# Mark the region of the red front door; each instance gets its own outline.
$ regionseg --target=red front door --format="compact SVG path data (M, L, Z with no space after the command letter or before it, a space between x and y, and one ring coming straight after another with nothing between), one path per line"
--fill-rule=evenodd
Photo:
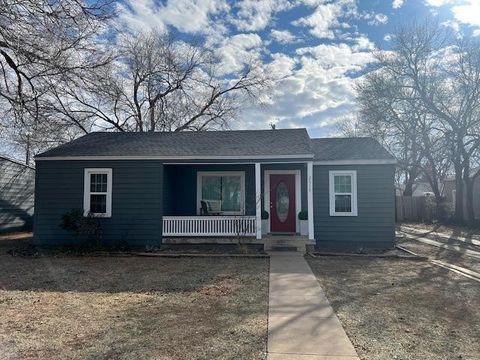
M291 174L278 175L270 174L270 203L271 225L271 232L292 233L296 233L295 204L296 204L295 193L295 175Z

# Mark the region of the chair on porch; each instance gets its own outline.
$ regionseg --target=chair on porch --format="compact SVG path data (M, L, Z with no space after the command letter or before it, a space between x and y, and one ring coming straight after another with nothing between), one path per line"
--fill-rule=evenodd
M221 208L222 202L218 200L201 200L201 206L200 211L201 215L221 215Z

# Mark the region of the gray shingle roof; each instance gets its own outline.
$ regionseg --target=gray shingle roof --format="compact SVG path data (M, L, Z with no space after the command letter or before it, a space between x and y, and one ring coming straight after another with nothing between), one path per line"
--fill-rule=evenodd
M314 153L316 161L349 160L394 160L393 156L389 153L375 140L371 138L332 138L310 139L306 129L278 129L276 130L254 130L168 133L156 132L133 133L109 132L97 132L89 134L38 155L37 158L52 157L87 157L91 156L100 157L163 157L172 159L186 157L192 158L233 157L257 157L294 156L311 158Z
M320 161L345 160L396 160L393 156L373 138L320 138L311 140L313 150L315 154L315 160Z
M130 133L112 132L100 132L92 133L38 155L37 158L48 157L93 156L150 156L174 158L179 157L210 157L217 156L222 157L229 156L233 157L262 156L270 157L285 155L313 156L310 144L310 139L306 129L278 129L276 130L255 130L165 133L159 132Z

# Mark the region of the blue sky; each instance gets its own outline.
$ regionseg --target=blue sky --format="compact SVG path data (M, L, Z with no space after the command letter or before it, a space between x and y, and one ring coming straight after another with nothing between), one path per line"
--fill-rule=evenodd
M119 25L135 30L147 30L151 28L175 33L178 37L200 39L220 57L225 78L240 69L244 63L253 58L262 63L265 70L279 78L261 106L247 106L239 115L238 121L232 124L233 128L268 128L270 122L275 122L279 128L294 127L306 127L312 136L334 136L338 120L355 114L354 84L369 68L373 61L371 53L373 49L389 49L390 43L389 38L396 25L417 18L420 22L427 17L453 29L461 36L480 36L480 0L248 0L240 1L218 0L123 0L118 2Z

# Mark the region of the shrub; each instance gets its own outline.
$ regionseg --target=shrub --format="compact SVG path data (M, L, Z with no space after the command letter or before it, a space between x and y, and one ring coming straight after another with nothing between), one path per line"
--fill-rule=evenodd
M300 211L298 214L298 219L301 220L308 220L308 212L306 211Z
M73 209L62 216L62 222L60 225L61 228L74 234L80 237L86 236L87 240L95 242L97 246L101 244L102 236L102 231L100 222L98 218L90 214L88 216L84 216L82 210L77 209Z

